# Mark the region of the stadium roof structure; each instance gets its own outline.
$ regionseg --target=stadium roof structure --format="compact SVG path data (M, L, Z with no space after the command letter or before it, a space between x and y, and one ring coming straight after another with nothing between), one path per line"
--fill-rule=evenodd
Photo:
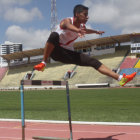
M95 39L83 41L77 42L74 44L74 47L75 49L88 48L95 45L97 46L106 45L118 43L130 42L132 37L135 36L140 36L140 33L130 33L132 34L127 34L112 36L106 37ZM45 48L38 48L40 49L26 50L21 52L11 53L13 54L0 55L0 56L8 61L18 59L29 58L35 56L43 55L44 49Z
M96 45L96 46L107 45L111 44L120 43L130 42L133 35L134 36L140 36L140 33L130 33L132 34L127 34L112 36L95 39L82 41L81 42L77 42L75 43L75 47L74 47L75 49L86 48Z
M44 51L44 48L38 48L40 49L27 50L19 52L9 54L5 55L2 55L0 56L8 61L17 59L30 58L30 57L42 55Z

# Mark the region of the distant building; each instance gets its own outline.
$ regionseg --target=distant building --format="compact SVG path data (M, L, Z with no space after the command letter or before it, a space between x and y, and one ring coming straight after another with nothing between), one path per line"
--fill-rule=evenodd
M4 55L13 53L22 51L22 44L20 43L15 43L7 41L5 41L5 43L0 45L0 55ZM8 62L4 59L1 57L0 58L0 67L3 67L8 66ZM9 61L12 63L20 61L23 61L20 59L15 60Z
M138 36L132 36L131 39L131 53L139 53L140 55L140 35Z

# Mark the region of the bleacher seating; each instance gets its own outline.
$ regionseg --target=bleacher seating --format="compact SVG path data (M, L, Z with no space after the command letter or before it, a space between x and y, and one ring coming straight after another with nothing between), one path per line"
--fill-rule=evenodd
M134 68L140 68L140 61L139 59Z
M124 73L127 75L134 73L132 72L137 72L137 75L140 75L140 69L138 68L126 68L128 69L123 69L118 73L122 75Z
M7 67L0 67L0 82L2 80L6 73L8 69Z
M127 75L134 73L132 72L137 72L137 75L140 75L140 62L139 58L137 58L133 56L134 57L128 56L124 59L124 60L120 66L120 69L119 74L123 75L121 74L125 73Z
M138 60L138 58L136 58L126 57L122 64L121 63L120 69L122 69L133 68Z
M34 64L28 64L30 65L25 65L21 66L23 65L18 66L18 69L16 65L16 67L10 67L5 77L4 77L0 83L0 87L19 87L20 85L20 80L24 78L27 73L31 73L31 72L33 68ZM36 71L34 73L35 75L33 79L36 80L63 80L63 78L65 71L69 70L67 69L71 69L75 66L73 65L67 65L60 63L55 63L57 64L53 63L55 64L49 64L47 65L47 69L44 70L44 72L40 72Z

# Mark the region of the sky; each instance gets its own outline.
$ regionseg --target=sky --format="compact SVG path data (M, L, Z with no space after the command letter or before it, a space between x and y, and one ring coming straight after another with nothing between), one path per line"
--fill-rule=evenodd
M51 22L51 0L0 0L0 44L2 44L6 41L9 41L23 44L23 50L26 50L39 48L43 48L50 33ZM73 7L78 4L82 4L89 7L89 20L87 23L87 28L91 28L97 30L105 31L105 33L101 36L95 34L89 35L82 39L79 39L78 41L98 38L101 37L117 35L131 33L136 32L136 33L140 32L140 0L56 0L56 4L58 23L64 18L73 16Z

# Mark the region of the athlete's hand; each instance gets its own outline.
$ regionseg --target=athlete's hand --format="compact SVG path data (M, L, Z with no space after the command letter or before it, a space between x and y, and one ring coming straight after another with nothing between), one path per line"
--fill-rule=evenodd
M102 31L96 31L96 35L97 34L101 35L106 32Z
M78 35L80 38L81 38L85 36L86 32L85 28L81 28L80 30L79 28Z

